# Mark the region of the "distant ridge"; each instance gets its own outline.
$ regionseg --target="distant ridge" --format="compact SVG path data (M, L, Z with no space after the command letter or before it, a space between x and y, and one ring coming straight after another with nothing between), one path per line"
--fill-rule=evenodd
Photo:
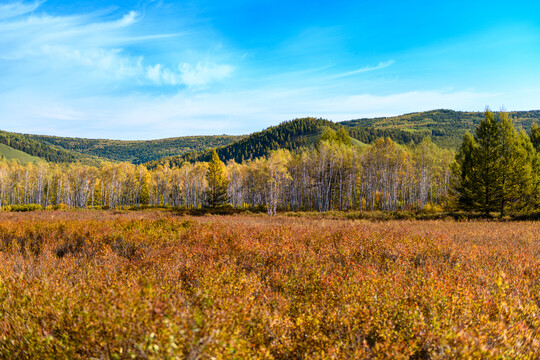
M238 162L267 155L273 150L281 148L293 150L316 144L325 128L330 128L336 130L343 126L347 129L351 137L360 143L369 144L378 138L387 137L400 144L418 143L425 137L429 136L439 146L450 149L456 149L461 143L463 135L466 131L473 132L484 116L484 112L465 112L441 109L387 117L355 119L336 123L325 119L305 118L286 121L278 125L244 136L230 136L226 135L177 137L164 139L144 141L130 141L76 138L22 134L0 131L0 143L40 159L54 163L67 163L80 162L86 164L97 165L104 161L125 161L137 164L143 163L152 168L160 164L179 165L186 161L206 161L210 159L211 149L216 148L221 159L225 161L232 159ZM516 111L508 112L517 126L529 131L532 123L540 123L540 109L531 111Z
M95 157L60 148L32 139L29 135L0 131L0 144L3 144L11 148L25 153L29 155L43 160L48 162L57 163L67 163L80 162L89 165L97 165L101 160Z
M50 145L79 153L86 156L92 156L110 160L123 162L124 161L138 164L188 152L197 151L229 144L237 140L242 138L242 136L218 135L212 136L192 136L168 138L156 140L126 141L120 140L93 139L35 135L25 135L30 138L44 144Z
M363 127L373 127L379 129L396 129L431 137L434 142L440 146L447 148L456 148L460 145L463 135L466 131L473 132L484 116L484 112L465 112L442 109L422 112L418 112L391 117L365 118L339 122L341 124L350 128ZM534 122L540 123L540 110L532 110L530 111L512 111L507 113L514 119L516 126L528 131Z
M282 148L290 150L294 150L316 144L324 130L328 128L335 130L342 128L342 124L323 119L309 118L302 118L284 122L280 124L252 134L230 144L216 149L218 154L223 161L234 160L239 163L249 159L253 159L267 155L272 151ZM361 143L370 143L378 138L389 137L399 143L420 142L424 136L396 129L382 129L358 127L347 127L349 135ZM166 158L145 164L150 168L160 165L179 166L186 161L208 161L211 157L211 149L200 152L194 152L174 157Z

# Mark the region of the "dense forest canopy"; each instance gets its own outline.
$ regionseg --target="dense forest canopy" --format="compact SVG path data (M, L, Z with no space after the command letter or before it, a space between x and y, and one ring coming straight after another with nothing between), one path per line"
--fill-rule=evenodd
M280 149L286 149L292 151L308 147L315 144L326 129L338 130L344 126L324 119L308 118L302 118L284 122L279 125L254 133L228 145L215 149L223 161L234 160L239 163L247 160L267 156L273 151ZM351 138L356 139L358 145L368 144L380 138L387 137L400 144L419 143L426 136L396 129L381 129L357 127L346 129ZM147 164L150 169L158 165L180 166L184 161L209 161L213 150L209 149L205 151L188 153L180 156L162 159Z
M194 151L199 151L210 148L227 145L241 138L241 136L218 135L212 136L191 136L142 141L130 141L95 139L73 138L51 136L31 135L27 135L30 139L65 149L74 151L79 153L116 161L125 161L137 164L157 160L162 158Z
M401 130L411 133L421 134L423 136L431 136L432 140L438 145L446 148L457 149L461 143L462 137L466 131L473 132L484 118L484 112L464 112L449 110L434 110L430 111L420 112L391 117L371 118L358 119L341 122L342 125L352 128L361 127L374 127L382 130L386 129ZM518 111L508 112L508 116L513 120L517 127L528 131L534 123L540 123L540 110L532 111Z
M272 151L283 148L291 151L311 146L317 142L324 129L329 128L336 130L343 125L358 145L369 144L380 138L389 138L400 144L417 144L424 138L429 136L435 144L444 148L457 150L466 131L473 132L483 118L483 114L476 112L461 112L449 110L434 110L391 117L367 119L358 119L336 123L322 119L309 118L286 121L276 126L245 136L218 135L214 136L189 136L147 141L128 141L96 139L71 138L52 136L17 134L5 132L0 132L0 143L44 160L55 163L64 163L83 162L87 164L97 164L101 161L127 161L134 164L147 163L149 167L166 164L179 166L185 161L209 161L213 147L217 149L220 158L226 161L233 159L237 162L268 155ZM535 122L540 123L540 111L521 111L508 113L517 127L529 131Z
M21 151L29 155L54 163L65 163L80 162L91 165L95 165L99 163L99 160L93 156L86 156L76 152L56 147L34 140L26 135L0 131L0 143L8 146L13 149Z

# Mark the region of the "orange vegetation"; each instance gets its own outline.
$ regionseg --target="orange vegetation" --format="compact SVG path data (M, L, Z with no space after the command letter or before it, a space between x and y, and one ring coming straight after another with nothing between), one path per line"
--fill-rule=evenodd
M70 359L85 358L227 359L364 358L419 359L440 358L538 358L540 354L540 223L423 221L376 222L255 216L237 216L186 218L162 212L118 212L66 212L0 213L0 358Z

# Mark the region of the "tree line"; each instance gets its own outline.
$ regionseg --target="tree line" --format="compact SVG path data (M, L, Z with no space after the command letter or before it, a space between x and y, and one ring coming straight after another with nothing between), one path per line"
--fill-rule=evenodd
M504 111L496 115L487 110L474 135L466 133L457 154L438 147L427 137L417 144L401 145L388 138L380 138L368 146L360 147L354 144L343 126L335 130L328 127L314 146L294 150L278 149L265 156L238 162L234 159L223 162L215 149L208 161L185 162L178 166L166 164L149 169L145 166L126 163L103 163L98 167L79 164L56 164L44 163L22 165L17 162L0 162L0 207L35 204L40 207L95 208L123 208L135 206L163 206L184 209L224 206L246 209L266 209L270 215L280 210L298 211L361 210L399 211L432 208L503 214L535 210L540 204L540 157L537 152L540 145L540 127L533 125L530 132L517 131L510 117Z
M356 209L373 210L378 209L391 211L423 208L428 205L443 205L449 199L450 165L454 157L452 151L440 149L428 139L411 146L400 145L387 138L377 140L372 145L361 148L351 143L345 131L328 129L315 146L297 151L279 149L267 156L238 163L233 159L224 164L215 151L209 162L186 162L179 166L159 165L149 170L146 166L126 163L104 163L97 167L75 164L53 164L43 163L22 165L16 162L0 163L0 207L30 204L37 204L43 208L63 206L70 208L123 208L131 206L165 206L187 209L226 205L238 208L265 209L272 215L278 210L314 210L319 211Z

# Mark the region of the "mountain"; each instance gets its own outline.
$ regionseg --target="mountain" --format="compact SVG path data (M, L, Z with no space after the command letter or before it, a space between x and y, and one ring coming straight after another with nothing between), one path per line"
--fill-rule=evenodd
M24 153L29 156L41 159L49 162L58 163L65 163L80 162L89 165L96 165L100 163L100 159L96 157L82 154L53 146L33 139L27 135L8 132L4 131L0 131L0 143L8 147L3 150L9 154L12 153L8 148ZM19 153L15 157L22 161L25 156ZM9 158L9 156L4 157Z
M238 162L267 155L273 150L281 148L292 150L316 144L324 130L328 128L336 130L344 126L357 145L368 144L381 137L388 137L400 144L419 143L425 136L430 136L437 145L454 150L460 145L465 131L473 132L484 116L484 112L463 112L448 110L433 110L390 117L356 119L337 123L324 119L306 118L291 120L246 136L193 136L144 141L129 141L75 138L11 133L0 130L0 143L33 157L56 163L64 163L79 162L96 165L103 161L128 161L136 164L143 163L152 168L160 164L180 165L183 161L209 161L211 154L211 149L216 148L221 159L225 161L232 159ZM518 126L528 131L534 122L540 123L540 110L508 112ZM6 157L25 157L20 152L17 156L10 155ZM8 150L4 147L0 155Z
M350 129L355 129L359 127L375 128L381 130L399 130L422 136L431 136L433 142L442 147L456 149L461 143L463 135L466 131L473 132L479 123L485 116L485 112L465 112L449 110L433 110L431 111L420 112L391 117L369 118L358 119L340 122L343 125ZM529 130L533 122L540 123L540 110L532 111L518 111L508 112L509 116L513 118L516 126Z
M279 125L271 127L244 137L228 145L217 148L216 150L221 160L226 161L233 159L237 162L268 155L271 151L283 148L292 150L316 144L326 128L337 130L344 126L339 123L335 123L329 120L312 118L302 118L284 122ZM420 142L424 136L397 129L380 129L354 126L347 129L351 138L356 139L356 144L369 143L378 138L389 137L399 143ZM165 158L145 164L150 168L160 165L180 166L184 161L210 161L212 149L199 152L193 152L178 156Z
M226 145L242 138L241 136L220 135L216 136L189 136L146 141L129 141L62 137L13 133L0 130L0 144L7 146L0 151L0 156L7 158L17 158L22 162L35 161L32 157L54 163L71 163L78 162L89 165L98 165L103 161L125 161L137 164L192 151L199 151L209 148ZM22 152L14 155L13 151ZM27 154L26 158L22 153ZM13 150L8 152L8 148Z
M27 137L40 143L71 151L87 156L92 156L110 160L123 162L125 161L137 164L194 151L200 151L209 148L227 145L242 138L241 136L230 136L226 135L208 136L192 136L169 138L156 140L140 141L131 141L77 138L34 135L26 135Z

